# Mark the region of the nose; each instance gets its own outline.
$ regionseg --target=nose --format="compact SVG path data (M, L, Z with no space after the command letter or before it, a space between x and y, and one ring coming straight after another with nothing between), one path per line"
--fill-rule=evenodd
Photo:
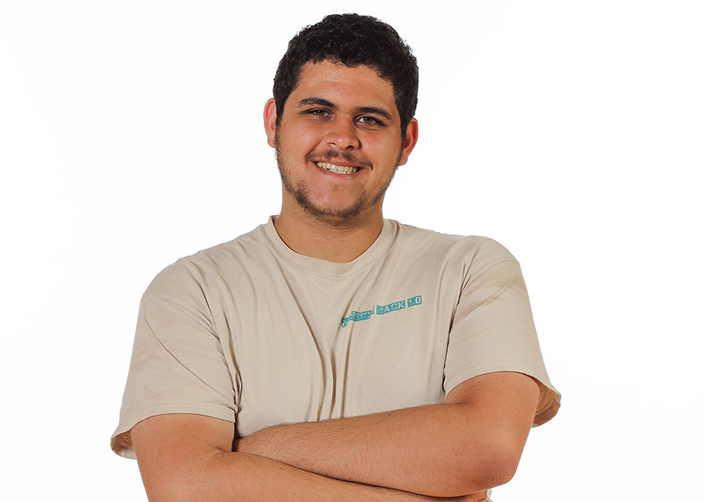
M342 150L350 150L358 148L360 144L355 125L349 118L340 117L329 124L329 128L326 134L325 142L330 146Z

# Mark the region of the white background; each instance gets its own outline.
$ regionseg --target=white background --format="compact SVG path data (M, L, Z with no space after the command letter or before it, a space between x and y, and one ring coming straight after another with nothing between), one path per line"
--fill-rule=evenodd
M451 233L490 235L507 246L521 260L549 373L565 399L557 418L532 432L516 479L494 492L496 501L697 500L702 498L704 395L699 367L703 352L703 169L705 165L705 9L700 1L389 1L254 3L220 1L0 1L0 213L2 220L1 363L3 454L1 500L146 501L136 464L110 452L109 437L116 426L140 294L159 270L179 257L245 233L279 211L280 189L273 153L266 143L261 116L278 60L295 31L328 13L352 11L375 15L391 23L413 47L421 68L420 143L387 194L386 217Z

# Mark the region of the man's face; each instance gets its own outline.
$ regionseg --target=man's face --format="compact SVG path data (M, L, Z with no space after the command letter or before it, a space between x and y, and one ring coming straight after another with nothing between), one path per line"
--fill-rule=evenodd
M327 61L320 63L308 63L303 67L298 85L290 95L285 105L279 126L276 126L276 105L271 99L264 111L269 144L275 147L284 189L282 211L303 209L307 213L335 225L354 224L357 218L380 214L384 195L398 165L405 164L417 138L417 125L414 119L408 126L405 141L401 141L401 126L391 83L379 77L376 71L364 66L352 68Z

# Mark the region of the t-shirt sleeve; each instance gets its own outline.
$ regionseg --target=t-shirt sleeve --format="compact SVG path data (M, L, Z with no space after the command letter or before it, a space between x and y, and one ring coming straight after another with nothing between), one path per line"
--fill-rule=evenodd
M199 414L234 422L237 414L234 380L224 354L224 350L208 307L208 302L196 270L182 259L158 275L146 291L141 301L131 362L121 410L119 424L111 440L112 450L125 457L135 458L130 433L133 426L151 416L173 413Z
M457 385L473 377L493 372L508 371L523 373L534 378L540 384L540 397L534 419L534 426L540 425L551 419L558 411L561 397L549 380L540 349L525 284L518 263L509 252L496 242L487 239L482 245L482 250L475 253L470 264L466 266L461 294L453 320L446 359L445 386L446 395Z

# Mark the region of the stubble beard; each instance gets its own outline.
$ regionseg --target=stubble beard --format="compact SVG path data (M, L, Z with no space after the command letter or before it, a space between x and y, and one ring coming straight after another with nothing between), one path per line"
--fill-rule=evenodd
M289 193L304 212L310 216L331 226L338 227L353 225L363 213L376 205L382 200L398 168L398 164L402 154L400 150L395 169L390 178L374 195L370 196L366 193L361 194L353 205L346 208L321 207L312 200L308 183L304 180L299 181L295 186L292 181L288 169L281 153L278 133L275 133L275 150L278 167L284 190ZM331 160L339 156L345 158L345 155L331 150L325 156Z

